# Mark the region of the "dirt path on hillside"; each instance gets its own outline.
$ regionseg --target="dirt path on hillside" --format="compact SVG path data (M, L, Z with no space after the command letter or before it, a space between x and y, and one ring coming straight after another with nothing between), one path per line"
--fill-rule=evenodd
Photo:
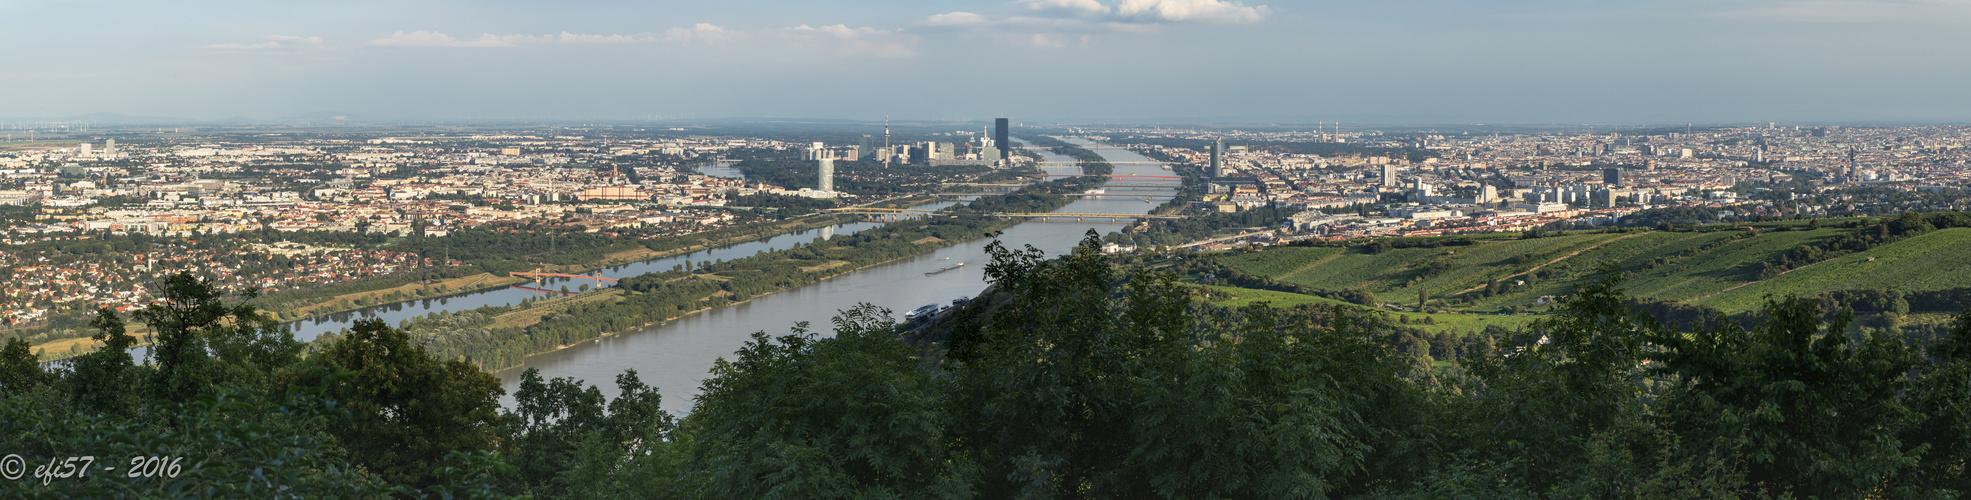
M1553 259L1521 272L1496 279L1500 280L1510 279L1515 277L1524 276L1565 260L1570 259L1583 253L1623 240L1648 233L1635 233L1607 240L1581 249ZM1477 285L1451 294L1446 297L1460 295L1484 288L1488 285Z
M1684 301L1686 303L1693 303L1737 290L1738 289L1757 284L1784 276L1792 272L1816 266L1822 263L1830 262L1841 259L1837 256L1836 258L1828 259L1785 271L1771 278L1763 280L1756 280L1733 286L1717 292Z
M1291 277L1310 270L1316 267L1334 260L1347 253L1348 249L1344 248L1343 250L1329 256L1286 273L1279 275L1278 280L1284 282Z

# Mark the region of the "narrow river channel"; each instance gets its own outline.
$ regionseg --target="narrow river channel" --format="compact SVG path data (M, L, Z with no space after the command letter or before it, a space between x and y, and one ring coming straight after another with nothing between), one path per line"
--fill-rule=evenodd
M690 315L665 323L606 337L558 351L529 357L522 366L497 373L508 393L502 403L510 406L521 373L527 368L538 368L544 378L571 377L599 387L608 397L615 397L614 376L634 368L643 382L661 390L667 411L686 413L715 359L731 356L756 331L781 336L798 322L808 322L811 329L826 336L833 315L863 302L891 309L896 317L920 306L974 296L984 288L985 240L981 239L875 266L802 287L758 297L748 302ZM1104 234L1121 229L1128 221L1061 219L1023 223L1004 231L999 239L1010 247L1035 246L1053 257L1073 247L1090 228ZM1059 213L1143 214L1169 198L1154 198L1148 203L1129 193L1172 194L1180 183L1175 179L1121 178L1112 180L1107 196L1079 200L1055 211ZM1076 140L1115 164L1115 175L1173 176L1149 159L1130 151ZM1041 150L1049 165L1074 165L1073 160ZM932 275L925 274L953 263L964 263L964 267ZM1079 174L1076 169L1050 171L1050 173Z

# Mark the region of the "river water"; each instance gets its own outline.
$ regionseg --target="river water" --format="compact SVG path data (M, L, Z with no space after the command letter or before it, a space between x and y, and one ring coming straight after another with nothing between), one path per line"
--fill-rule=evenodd
M634 368L643 382L661 390L666 410L680 414L689 411L692 400L716 359L729 357L758 331L781 336L798 322L808 322L811 329L827 336L833 315L865 302L889 309L898 317L920 306L974 296L984 288L985 240L980 239L852 272L817 283L759 297L748 302L685 316L663 324L601 338L559 351L528 357L522 366L496 373L508 394L501 403L510 406L521 373L527 368L538 368L544 378L571 377L599 387L606 396L615 397L614 376ZM1107 219L1080 221L1063 218L1019 224L1004 231L999 239L1010 248L1032 245L1053 257L1073 248L1090 228L1104 234L1122 229L1129 219L1112 222ZM1082 199L1055 211L1059 213L1143 214L1168 198L1130 198L1127 193L1173 194L1180 183L1177 179L1121 178L1110 182L1145 187L1109 187L1109 196ZM1132 151L1077 141L1116 164L1114 175L1168 176L1173 174ZM1041 150L1047 165L1074 165L1074 160ZM964 267L933 275L924 273L961 261ZM1075 174L1079 171L1055 169L1049 173Z
M549 277L533 282L495 289L388 304L298 320L288 324L297 340L310 341L323 333L340 331L351 327L356 320L379 318L394 326L405 320L434 313L475 309L480 307L517 305L527 298L537 300L567 295L562 291L579 292L583 284L593 288L612 286L613 282L577 278ZM809 230L805 230L703 251L600 269L580 275L611 279L621 279L651 272L666 271L686 262L724 261L789 248L795 244L855 233L883 225L878 222L856 222ZM700 166L701 174L740 179L742 174L727 161ZM915 209L935 210L954 204L947 201L914 206Z
M550 277L543 280L507 287L444 297L402 302L300 320L289 324L298 340L311 340L323 333L347 329L358 319L379 318L394 326L400 321L436 312L476 309L480 307L515 305L528 298L538 299L563 296L561 290L578 291L581 285L611 287L612 282L575 278ZM687 261L698 262L728 260L791 247L794 243L807 242L820 238L851 234L882 225L875 222L856 222L796 232L709 250L600 269L582 275L613 279L620 279L650 272L667 271ZM943 205L928 207L935 210Z
M576 278L546 277L537 281L493 289L379 305L360 309L302 319L285 324L299 341L311 341L324 333L341 331L350 328L356 320L378 318L393 326L409 319L434 313L476 309L481 307L518 305L524 299L541 299L567 295L562 290L579 293L583 284L593 288L612 286L613 282ZM686 262L724 261L789 248L795 244L853 234L884 225L880 222L853 222L808 230L798 231L737 244L668 257L600 269L580 275L612 279L620 279L650 272L666 271ZM701 166L701 172L713 176L739 178L743 175L728 162ZM957 203L953 201L941 201L910 207L923 210L937 210ZM131 348L132 357L142 361L148 353L148 345Z

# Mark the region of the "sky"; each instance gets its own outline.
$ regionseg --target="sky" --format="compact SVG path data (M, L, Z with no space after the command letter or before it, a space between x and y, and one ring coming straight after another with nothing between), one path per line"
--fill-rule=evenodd
M1381 0L1365 2L1254 0L877 0L825 2L783 0L655 1L357 0L332 2L183 0L174 2L0 0L0 120L69 117L97 112L204 120L235 118L278 120L341 115L366 120L405 120L731 118L972 121L1004 116L1024 121L1086 123L1455 123L1459 124L1971 122L1971 0Z

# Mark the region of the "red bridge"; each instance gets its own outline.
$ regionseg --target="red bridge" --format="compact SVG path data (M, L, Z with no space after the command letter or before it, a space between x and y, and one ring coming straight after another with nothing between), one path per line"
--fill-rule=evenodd
M564 274L552 273L532 273L514 272L510 275L517 276L555 277L575 278L588 279L600 281L617 282L620 280L599 277Z

